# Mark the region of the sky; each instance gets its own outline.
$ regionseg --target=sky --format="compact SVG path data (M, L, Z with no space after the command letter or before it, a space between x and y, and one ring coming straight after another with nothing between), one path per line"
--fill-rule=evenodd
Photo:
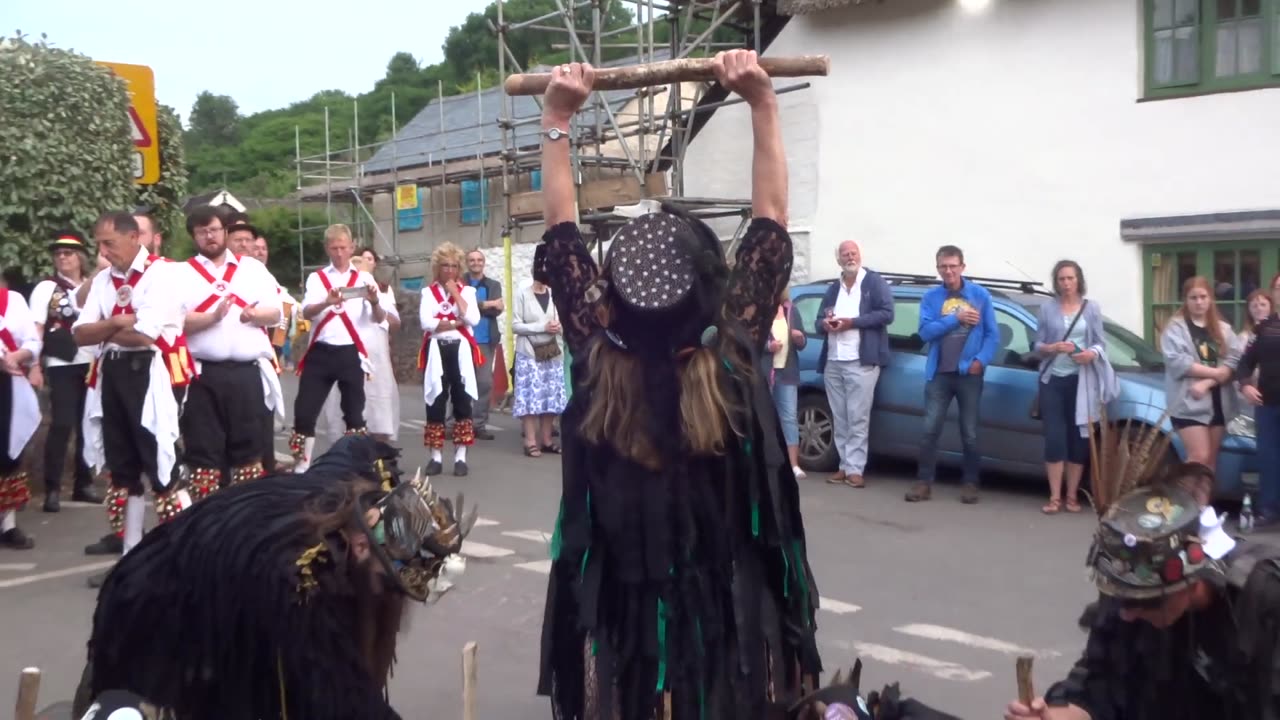
M387 62L396 51L408 51L424 65L442 60L442 45L450 27L461 24L469 13L481 11L491 0L419 0L415 2L371 3L307 0L306 4L273 0L224 0L214 3L160 3L137 0L0 0L0 36L10 37L16 29L36 40L44 32L52 45L76 50L97 60L145 65L153 68L158 102L175 107L185 123L195 98L203 90L231 96L245 115L302 101L321 90L340 89L353 95L370 90L385 73ZM293 7L306 7L306 15L292 13Z

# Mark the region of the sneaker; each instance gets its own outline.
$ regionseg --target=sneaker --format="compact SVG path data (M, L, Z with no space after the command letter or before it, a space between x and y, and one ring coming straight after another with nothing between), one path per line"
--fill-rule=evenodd
M913 503L927 501L931 499L931 484L920 482L915 485L905 496L905 501Z
M979 501L979 491L977 485L972 483L966 483L963 487L961 497L961 502L964 504L977 504Z

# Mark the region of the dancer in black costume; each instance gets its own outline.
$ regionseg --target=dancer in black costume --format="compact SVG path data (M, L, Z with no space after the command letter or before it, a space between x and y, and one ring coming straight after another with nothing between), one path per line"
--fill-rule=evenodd
M426 600L447 556L457 552L475 519L474 510L462 520L461 498L450 504L417 479L400 483L395 449L368 436L346 436L302 474L283 474L225 488L148 534L108 575L99 596L89 648L89 663L77 695L75 718L106 691L127 691L172 714L173 720L274 719L338 720L398 720L385 695L407 598Z
M773 86L752 52L734 51L716 56L716 77L750 104L755 137L751 221L729 271L720 242L707 225L673 208L639 217L618 232L603 270L597 269L577 229L567 133L570 120L589 94L595 73L588 65L557 66L545 97L543 159L547 271L573 359L574 394L563 416L563 491L544 620L539 694L550 695L555 717L568 719L761 718L769 706L786 708L813 686L821 665L814 638L818 593L808 564L796 483L768 392L752 369L792 265L792 243L786 231L787 171Z

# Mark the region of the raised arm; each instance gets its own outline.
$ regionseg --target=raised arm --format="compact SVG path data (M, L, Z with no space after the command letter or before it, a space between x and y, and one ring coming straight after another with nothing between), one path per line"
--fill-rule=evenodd
M599 321L585 297L588 290L597 280L600 272L584 243L577 225L577 212L568 133L573 115L579 110L590 93L594 80L594 71L590 65L574 63L553 68L551 82L545 95L542 120L543 136L542 172L544 213L547 229L544 237L548 283L552 289L552 297L564 327L564 336L571 353L579 354L588 339L599 327ZM564 132L557 140L549 136Z

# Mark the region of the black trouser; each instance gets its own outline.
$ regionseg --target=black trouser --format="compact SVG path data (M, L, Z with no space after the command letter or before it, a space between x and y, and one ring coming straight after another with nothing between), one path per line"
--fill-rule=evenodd
M126 352L108 351L101 356L99 378L102 406L102 431L104 448L113 486L125 489L134 497L146 494L141 478L144 473L151 479L154 492L163 492L164 488L158 480L156 436L141 425L142 413L150 382L150 369L154 351L143 350Z
M299 387L294 409L294 428L298 434L308 437L314 437L316 423L325 401L334 384L338 385L341 409L347 429L352 430L366 427L363 413L365 401L364 375L358 350L352 345L332 345L318 341L307 351L299 383Z
M262 418L262 464L265 472L269 474L275 472L276 468L275 445L275 411L268 408Z
M74 431L75 437L75 470L74 489L79 490L91 486L93 479L91 471L84 459L84 441L82 429L87 389L86 381L87 365L83 364L49 366L44 373L50 390L51 417L44 449L45 492L55 492L60 490L65 465L66 449Z
M0 439L3 439L6 449L11 429L13 410L13 391L12 386L13 380L8 376L0 376ZM5 450L0 450L0 480L17 472L21 466L22 453L20 451L17 458L9 458Z
M460 349L465 345L460 341L437 341L442 368L442 392L426 410L427 423L440 424L445 423L447 404L452 400L455 420L466 420L472 418L472 399L467 392L460 368L459 361L472 362L468 344L468 354L460 357Z
M182 415L181 426L184 443L184 460L192 468L220 469L245 467L259 463L262 455L261 438L261 413L264 403L260 371L257 362L220 362L202 361L200 376L189 385Z

